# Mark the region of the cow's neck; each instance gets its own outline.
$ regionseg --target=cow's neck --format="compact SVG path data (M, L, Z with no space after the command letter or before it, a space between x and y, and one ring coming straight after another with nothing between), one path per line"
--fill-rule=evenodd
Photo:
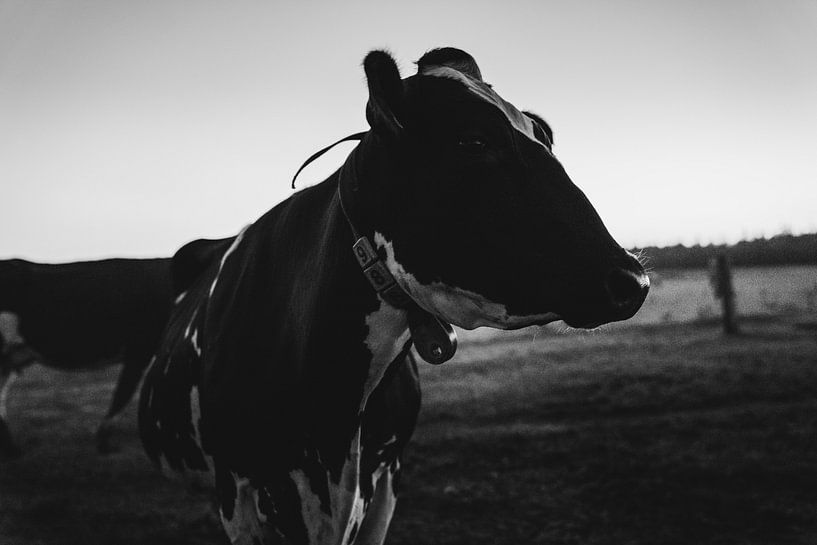
M340 463L358 456L359 422L368 400L389 367L409 342L407 313L390 305L377 296L359 267L352 252L354 236L341 208L337 188L339 173L306 192L314 191L322 203L319 209L313 209L310 215L322 218L321 226L311 229L311 240L303 242L302 247L312 254L299 261L300 277L312 280L296 288L293 293L294 299L306 302L298 318L306 335L297 337L304 343L301 347L307 380L314 376L315 386L306 389L312 406L323 406L333 414L319 413L313 421L320 451L335 478L339 478Z
M307 334L301 338L308 339L301 348L306 356L317 345L326 345L342 329L345 343L363 343L366 352L345 352L346 356L339 354L339 360L331 365L350 365L352 374L365 367L366 373L359 409L362 411L368 397L377 385L391 362L402 352L409 340L407 312L393 306L377 296L354 257L352 246L355 240L354 230L371 236L371 228L364 223L352 226L341 205L339 184L364 182L356 179L341 179L342 173L350 177L349 165L354 165L350 174L356 176L370 142L364 141L349 157L345 166L322 184L304 191L305 195L313 191L323 210L312 217L322 217L318 226L309 230L310 241L305 241L301 247L313 249L298 264L303 279L310 279L310 284L295 292L298 298L306 296L307 302L298 318ZM356 203L347 201L346 205L359 214ZM353 354L364 355L366 361L357 361ZM293 204L297 206L298 194Z
M426 361L436 365L448 360L455 354L457 345L456 334L451 326L418 305L394 277L389 267L375 249L372 240L382 247L383 235L373 229L373 222L367 220L366 209L359 202L362 194L361 185L370 186L368 191L383 195L384 187L375 187L386 182L381 175L373 174L383 169L384 163L391 163L393 168L394 159L386 155L386 150L371 133L366 133L361 143L351 154L340 170L338 176L338 200L354 238L354 255L364 274L380 298L393 307L404 310L408 318L410 334L418 354ZM376 179L362 179L364 175ZM376 164L366 164L367 160ZM375 210L369 210L370 215ZM361 135L352 135L356 138Z
M345 271L343 277L353 277L356 290L360 289L357 284L366 284L360 296L362 300L375 300L374 306L362 315L366 326L366 334L363 342L370 354L367 373L360 405L360 412L364 409L366 401L383 376L389 365L407 348L410 339L407 311L396 306L375 293L374 288L368 284L363 272L354 258L352 246L356 234L345 213L341 204L341 192L337 190L331 202L329 215L333 218L333 232L341 232L339 247L340 253L339 260ZM350 281L340 281L334 274L330 274L327 283L336 285L329 289L344 292L350 289ZM336 241L335 237L327 231L327 239L333 239L333 246ZM350 156L349 161L355 160L354 156Z
M355 250L347 244L347 255L354 256L359 275L365 277L370 284L371 291L377 291L378 308L365 316L368 332L365 343L372 355L372 359L364 390L366 399L377 385L391 362L409 347L410 337L407 300L409 296L395 283L392 288L383 290L369 276L364 262L355 254L362 239L368 244L373 239L375 232L368 218L357 202L359 187L379 181L363 179L364 173L369 173L373 170L366 165L367 158L378 156L383 151L372 149L380 145L369 132L350 154L341 169L336 173L337 181L337 191L332 203L336 213L340 210L340 216L345 219L346 229L352 236L346 238L355 243Z

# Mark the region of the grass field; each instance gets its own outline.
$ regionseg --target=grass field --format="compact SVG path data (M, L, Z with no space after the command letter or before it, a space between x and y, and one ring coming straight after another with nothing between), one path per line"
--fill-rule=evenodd
M817 312L817 266L777 266L773 267L735 267L732 272L738 314L757 316L800 311ZM651 275L653 282L648 298L643 307L630 323L639 324L666 322L683 322L714 317L720 313L719 302L714 299L709 281L709 271L699 269L659 271Z
M707 544L817 544L817 317L803 313L743 322L743 335L722 338L715 323L650 325L586 333L542 333L465 341L455 359L440 367L422 366L424 405L417 431L407 454L402 494L388 542L392 545L425 544ZM207 493L155 474L136 439L133 406L126 415L122 452L102 458L94 452L93 430L104 411L116 369L71 374L35 368L16 384L10 400L11 424L27 454L21 459L0 464L0 545L69 544L192 544L225 542Z

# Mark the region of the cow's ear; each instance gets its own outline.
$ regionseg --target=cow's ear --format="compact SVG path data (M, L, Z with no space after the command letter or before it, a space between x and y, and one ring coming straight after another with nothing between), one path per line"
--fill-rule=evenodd
M534 122L534 126L540 128L547 137L549 143L549 147L553 145L553 133L552 129L548 123L544 119L538 115L532 112L526 110L522 112Z
M366 56L363 63L369 91L369 98L366 109L366 117L372 129L377 133L385 136L396 137L402 132L403 128L401 121L404 98L403 86L397 66L393 58L386 51L374 50Z

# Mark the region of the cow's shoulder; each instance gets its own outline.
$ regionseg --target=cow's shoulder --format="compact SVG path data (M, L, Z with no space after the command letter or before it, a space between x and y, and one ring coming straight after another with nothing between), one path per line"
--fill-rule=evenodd
M171 271L174 295L178 295L190 288L197 278L216 262L217 262L234 241L236 237L229 237L220 239L199 239L189 242L176 251L172 258Z

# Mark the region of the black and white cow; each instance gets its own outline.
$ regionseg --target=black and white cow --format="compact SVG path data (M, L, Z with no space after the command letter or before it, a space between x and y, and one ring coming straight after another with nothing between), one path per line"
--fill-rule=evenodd
M149 456L175 469L212 474L224 527L233 543L342 544L382 544L394 506L402 452L412 432L419 406L419 383L409 347L432 339L431 360L450 349L445 340L446 321L467 329L483 326L510 329L562 320L573 327L588 328L633 316L644 300L650 283L639 262L612 239L589 201L571 181L551 150L550 130L543 121L523 114L485 83L471 55L454 48L433 49L419 60L417 74L401 80L395 61L385 52L373 51L363 60L370 93L366 113L370 129L339 171L320 184L298 192L243 230L190 284L175 309L160 350L146 377L140 400L140 430Z
M12 457L20 453L13 441L6 423L6 401L10 383L27 366L36 362L61 369L72 370L119 362L124 363L106 416L97 433L98 445L101 451L109 450L114 420L133 395L157 346L172 305L170 259L118 259L60 264L41 264L16 259L0 261L0 456Z

